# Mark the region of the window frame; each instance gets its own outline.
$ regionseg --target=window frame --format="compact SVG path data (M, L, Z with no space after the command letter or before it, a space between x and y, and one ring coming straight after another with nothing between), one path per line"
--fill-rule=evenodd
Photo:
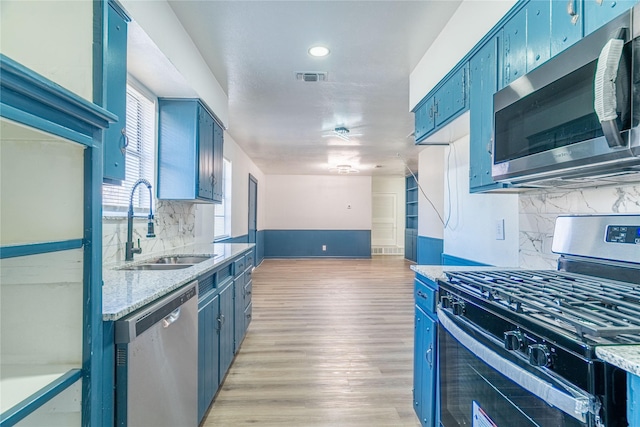
M127 99L129 95L130 88L152 104L151 118L150 147L147 148L149 158L147 160L147 175L143 177L152 183L151 199L152 208L155 212L157 200L156 197L157 152L158 118L158 99L156 95L134 78L129 75L127 79ZM126 200L126 205L105 203L104 189L110 187L117 187L119 186L107 183L103 183L102 187L103 191L103 199L102 204L103 218L123 218L127 217L129 193L134 182L129 183L125 190L124 197ZM149 213L149 207L145 202L145 206L141 206L141 201L149 192L141 186L136 191L137 197L134 197L134 217L147 217ZM126 156L128 157L137 155L128 150ZM130 120L127 120L127 132L130 133ZM126 181L122 181L121 186L124 187ZM117 197L121 199L124 195L120 194ZM131 165L128 161L126 165Z
M231 237L231 225L232 217L231 213L232 197L232 172L233 168L231 160L230 160L223 156L223 170L222 177L223 193L222 204L216 204L214 208L214 241L219 241L227 239ZM222 234L216 235L216 224L221 218L224 223ZM218 213L222 208L224 213Z

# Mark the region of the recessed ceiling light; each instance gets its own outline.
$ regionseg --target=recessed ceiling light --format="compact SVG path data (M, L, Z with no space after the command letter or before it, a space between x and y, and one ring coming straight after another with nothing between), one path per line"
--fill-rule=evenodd
M312 46L308 51L308 52L311 56L318 57L322 57L327 56L330 52L330 51L327 47L321 46Z

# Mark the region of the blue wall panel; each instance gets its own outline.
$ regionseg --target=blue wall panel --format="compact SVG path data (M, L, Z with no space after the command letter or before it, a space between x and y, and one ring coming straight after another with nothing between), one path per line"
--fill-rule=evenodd
M417 249L417 264L422 265L442 265L443 239L441 239L423 236L418 236Z
M446 254L442 253L442 265L461 266L489 266L488 264L480 263L475 261Z
M260 264L263 260L265 256L265 231L263 230L258 230L257 232L256 241L257 239L256 248L256 255L255 264L256 266Z
M291 258L324 257L367 258L371 258L371 230L264 230L264 258ZM326 245L326 251L322 250L322 245Z

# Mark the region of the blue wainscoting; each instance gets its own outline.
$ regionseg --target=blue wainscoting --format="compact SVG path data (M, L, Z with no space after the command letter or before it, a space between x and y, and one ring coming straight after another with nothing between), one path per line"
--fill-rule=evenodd
M319 257L371 258L371 230L264 230L264 258L296 258ZM326 245L326 251L322 250L322 245Z
M461 266L490 266L490 265L463 258L458 257L442 253L442 265Z
M417 264L422 265L442 265L443 247L443 239L441 239L424 236L419 235L417 245Z

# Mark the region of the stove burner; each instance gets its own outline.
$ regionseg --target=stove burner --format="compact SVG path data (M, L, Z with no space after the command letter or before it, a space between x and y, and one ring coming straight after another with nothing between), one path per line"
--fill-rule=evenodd
M525 314L546 324L553 325L576 333L581 336L588 335L594 337L615 337L628 334L640 334L640 285L566 272L549 270L519 271L508 271L499 271L447 272L449 283L495 304L499 304L515 312ZM631 341L638 342L640 338L637 337Z

